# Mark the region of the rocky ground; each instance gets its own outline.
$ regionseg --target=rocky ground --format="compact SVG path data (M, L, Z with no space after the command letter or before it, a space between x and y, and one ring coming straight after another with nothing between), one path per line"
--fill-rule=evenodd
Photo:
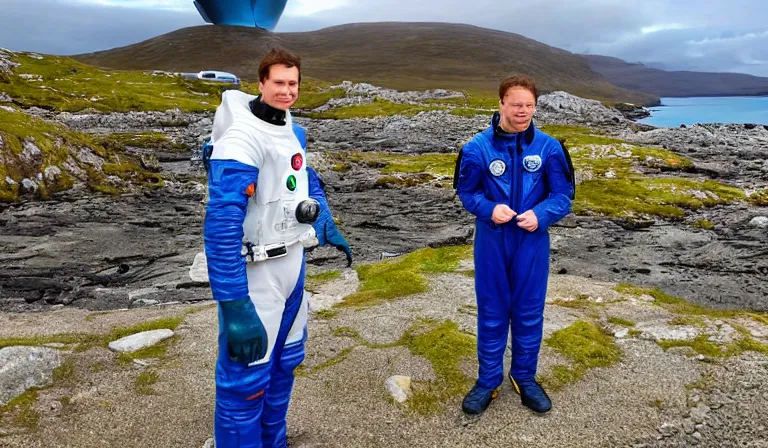
M397 343L413 326L455 322L461 330L474 333L472 278L459 272L429 278L430 292L356 308L328 308L357 289L356 271L346 270L315 294L309 351L296 391L289 432L293 446L471 446L520 442L535 446L767 446L762 417L768 410L767 324L738 312L719 314L694 307L664 307L665 299L646 295L653 287L706 307L764 312L768 309L768 208L746 200L690 211L680 220L571 215L552 229L552 273L545 333L548 337L581 321L595 323L623 353L613 365L586 371L584 378L553 393L557 408L545 418L536 418L522 408L508 385L483 419L467 421L459 411L460 395L437 393L441 406L424 415L409 404L395 405L382 385L391 374L412 376L417 398L437 389L445 371L417 346ZM61 113L32 108L26 112L88 134L160 132L189 150L180 152L138 146L127 149L136 155L154 155L166 186L113 196L76 189L55 195L51 200L0 204L0 339L4 345L45 343L57 353L50 365L62 364L31 404L0 410L0 446L116 446L126 443L160 446L202 446L211 433L215 321L208 284L192 282L187 271L201 248L206 181L196 151L210 129L212 114L162 113ZM461 116L445 111L427 111L416 115L338 120L296 118L309 131L309 161L325 179L329 201L360 266L421 248L471 244L473 223L450 187L452 168L444 159L488 123L488 115ZM694 162L683 171L643 168L644 175L718 180L752 193L768 187L768 129L762 126L700 125L682 129L656 129L631 122L616 111L560 92L542 97L536 119L539 124L586 125L628 142L663 147ZM99 343L82 343L82 333L103 339L117 328L178 316L173 337L160 352L125 360ZM385 156L434 155L438 167L425 172L386 172ZM308 254L311 274L344 268L343 256L333 249L320 248ZM556 378L557 366L579 364L554 347L544 347L541 373ZM477 366L471 355L459 360L460 378L471 378ZM391 101L409 104L425 100L424 95L395 95L377 90ZM368 87L345 85L360 104ZM45 336L77 334L77 342ZM436 92L438 98L450 98L451 92Z
M61 303L93 309L112 308L175 300L178 288L194 288L201 300L209 297L205 288L189 284L183 269L202 248L201 225L204 209L205 177L199 164L190 162L211 126L211 114L157 113L97 114L55 113L33 109L35 115L60 122L76 130L95 134L158 131L193 150L185 153L154 151L169 187L116 197L75 192L58 195L53 201L0 205L0 222L4 230L0 238L0 309L19 311L41 309ZM411 185L381 182L380 162L355 163L343 171L335 168L352 151L375 154L450 154L488 123L487 116L460 117L444 111L430 111L411 117L400 116L342 120L296 119L309 130L309 161L324 175L331 204L360 264L423 247L470 243L474 224L450 186L452 169ZM552 272L658 287L702 305L766 310L768 291L767 236L764 221L768 208L742 202L694 211L682 222L655 220L627 224L626 220L572 215L561 223L566 243L553 251ZM752 192L768 185L768 129L762 126L705 125L682 129L655 129L625 120L619 112L560 92L542 97L536 117L540 124L577 124L605 130L627 141L662 146L692 159L694 167L677 176L720 180ZM338 268L343 262L334 251L320 249L309 256L313 265ZM696 228L696 221L710 221L712 228ZM670 175L658 170L647 175L662 177ZM138 154L152 149L131 148Z
M571 276L556 276L550 284L540 371L554 401L553 412L540 417L523 408L509 384L502 385L500 397L481 418L466 418L460 410L461 392L467 388L477 368L473 352L475 321L473 281L461 272L429 277L430 292L373 305L316 310L311 316L307 357L300 370L289 415L289 442L292 447L390 446L403 447L515 445L593 447L705 447L766 446L764 417L768 409L768 353L735 350L725 358L698 347L662 348L661 344L699 337L726 351L738 340L768 345L768 327L748 317L716 318L674 313L648 297L616 292L615 285ZM104 335L116 328L184 316L161 351L128 360L98 344L48 343L61 358L53 385L37 392L34 403L0 417L0 447L96 447L128 444L164 447L202 447L211 436L214 395L213 367L216 355L216 310L205 304L193 309L180 304L99 314L71 307L34 314L1 314L0 338L59 334ZM560 368L584 362L553 342L553 337L585 323L599 327L607 340L600 342L618 354L613 363L584 371L582 379L562 384L552 376ZM314 298L327 305L356 289L353 270L317 288ZM395 403L384 386L391 374L411 377L412 387L404 404ZM453 380L459 389L446 389ZM469 261L460 269L472 269Z

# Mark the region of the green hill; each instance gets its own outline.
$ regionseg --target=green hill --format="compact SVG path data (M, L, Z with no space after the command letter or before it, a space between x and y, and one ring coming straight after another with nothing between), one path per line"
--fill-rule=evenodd
M76 55L76 59L86 63L113 69L163 70L181 72L194 72L210 69L230 71L247 80L255 80L259 60L273 45L281 45L294 51L302 57L304 74L311 77L334 82L345 80L371 83L402 90L444 88L491 92L496 89L501 78L511 71L518 71L534 76L544 91L565 90L576 95L612 102L628 102L638 104L658 104L658 98L652 95L634 92L615 86L590 68L588 61L581 56L543 44L516 34L466 25L438 23L364 23L338 26L311 32L291 33L275 33L253 28L222 26L201 26L182 29L135 44L100 52Z

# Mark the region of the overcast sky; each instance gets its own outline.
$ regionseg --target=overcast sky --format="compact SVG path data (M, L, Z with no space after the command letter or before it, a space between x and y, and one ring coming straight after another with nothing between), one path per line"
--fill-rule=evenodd
M288 6L275 31L308 31L339 24L372 21L420 21L464 23L512 32L573 52L607 55L670 70L726 71L768 76L768 1L760 0L475 0L469 2L465 0L288 0ZM184 27L204 24L191 0L0 0L0 47L56 54L73 54L107 49L130 44Z

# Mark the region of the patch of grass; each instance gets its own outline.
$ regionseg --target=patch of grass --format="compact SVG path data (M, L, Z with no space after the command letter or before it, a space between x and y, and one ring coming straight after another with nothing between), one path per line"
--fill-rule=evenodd
M628 175L614 178L598 178L583 181L577 188L578 194L572 209L578 214L595 214L623 218L631 218L649 216L656 216L667 219L678 220L684 217L688 211L693 211L706 207L738 201L747 198L742 190L709 180L701 181L689 179L667 178L650 178L637 175Z
M669 325L680 326L690 326L702 328L706 327L706 321L702 318L698 316L680 316L675 318L668 322Z
M494 89L470 89L461 91L466 99L466 107L477 109L486 109L496 111L499 107L499 102L498 91Z
M650 402L649 401L649 406L657 408L661 410L662 408L663 410L663 400L658 399Z
M608 322L615 325L619 325L627 327L633 327L637 324L635 322L625 319L618 317L612 316L607 318Z
M153 149L170 152L184 152L189 149L183 144L173 142L166 134L159 132L145 132L141 133L116 133L100 136L96 138L97 142L108 150L117 151L124 151L128 146L132 147Z
M428 99L421 102L427 104L434 105L455 106L457 107L466 106L468 102L467 98L463 96L454 96L456 97L438 98Z
M158 359L163 358L166 356L168 348L179 340L179 337L175 335L156 344L130 353L120 353L117 357L118 362L124 365L128 365L132 363L133 360L140 359Z
M636 338L642 335L642 331L635 329L630 329L628 333L628 336L632 338Z
M76 372L75 368L74 359L68 358L63 361L60 366L54 369L52 376L54 383L63 384L71 384L76 382Z
M762 190L764 191L754 193L749 196L749 201L755 205L760 206L768 206L768 190Z
M151 387L158 382L159 376L156 371L142 371L137 377L134 382L134 388L137 393L141 395L155 395L158 393Z
M443 405L448 399L466 392L473 381L461 372L460 364L465 357L473 355L476 347L475 336L460 330L454 321L437 322L423 319L413 325L395 342L383 344L374 344L367 341L354 329L349 327L340 327L333 330L335 336L349 338L355 340L355 346L346 348L330 359L312 368L305 368L301 365L297 370L297 375L309 375L344 361L355 347L362 346L373 349L383 349L401 346L407 347L413 355L424 357L430 362L437 378L434 380L421 383L414 387L414 396L405 404L409 409L423 415L429 415L440 411Z
M40 60L23 53L18 53L12 60L20 64L9 78L9 83L0 84L0 92L5 92L18 104L26 108L35 106L51 110L76 112L86 109L94 109L102 112L161 111L177 108L189 112L213 111L220 101L221 92L233 86L222 83L210 83L199 80L161 75L153 76L151 72L131 71L110 71L83 64L67 57L46 55ZM23 79L20 74L38 75L39 81Z
M583 373L576 369L563 365L554 365L547 374L541 376L539 379L543 387L548 390L556 391L561 390L565 385L574 383L580 380L583 375Z
M326 104L332 99L339 98L343 98L346 94L344 89L339 88L316 91L305 91L304 86L304 80L302 83L302 88L297 102L294 104L293 109L302 109L309 110L317 108Z
M460 313L465 314L472 316L477 316L477 306L475 305L461 305L458 309L459 314Z
M375 183L378 186L384 186L391 187L395 186L404 187L412 187L426 183L435 179L430 173L420 173L415 175L398 175L382 176L378 178Z
M717 344L713 343L708 340L709 336L704 334L698 336L692 340L660 340L656 343L665 350L665 351L673 347L689 347L700 354L714 358L724 357L725 353Z
M726 346L726 356L736 356L744 352L749 351L768 355L768 344L756 340L748 334L742 336L742 338Z
M33 408L38 396L38 391L34 389L30 389L13 399L4 406L0 406L0 415L7 415L11 416L11 423L15 426L31 431L37 429L40 417L40 413Z
M484 115L491 116L495 110L490 110L471 108L458 107L451 110L451 114L464 117L473 117L477 115Z
M461 260L472 257L472 246L454 246L454 247L428 248L421 249L406 255L398 257L378 263L359 266L355 267L360 280L360 286L357 292L345 297L340 306L367 306L374 305L386 300L428 291L427 280L423 274L431 274L453 272L458 268Z
M378 152L335 152L327 154L329 158L346 167L355 164L370 168L379 168L382 174L412 174L427 173L436 176L448 176L452 177L457 154L397 154Z
M697 220L694 224L694 227L697 228L706 230L710 230L714 228L714 223L708 220L700 219L701 220Z
M604 333L596 323L582 321L578 321L568 327L557 331L545 340L546 344L571 360L572 366L569 370L560 369L546 377L546 381L553 390L557 390L572 382L579 380L587 370L597 367L608 367L619 361L621 356L621 350L615 343L612 337Z
M85 318L86 321L92 321L101 316L109 315L113 314L118 311L101 311L97 312L93 312L88 314Z
M46 344L57 343L69 345L77 344L90 346L96 344L100 341L100 337L96 335L73 333L61 334L45 336L40 336L24 338L0 338L0 348L12 346L42 346Z
M593 214L623 218L650 217L656 216L667 219L679 219L685 216L689 211L711 206L745 200L747 195L740 189L709 180L701 181L673 177L657 178L648 177L638 173L637 167L641 166L668 171L689 170L694 165L691 160L662 148L639 146L614 138L605 136L587 128L572 126L543 126L543 130L557 139L565 139L578 172L588 173L577 187L577 197L573 204L573 211L577 214Z
M716 380L712 372L703 372L701 376L698 380L693 382L686 385L686 390L690 391L695 389L702 390L708 390L712 388L716 384Z
M312 292L317 292L321 286L327 283L340 277L341 273L339 270L332 270L328 271L322 272L312 275L307 275L305 281L305 289L306 289Z
M313 313L313 316L319 319L331 319L335 317L338 313L338 311L336 310L324 309L317 311Z
M743 317L752 319L763 324L768 325L768 313L752 312L748 312L740 310L730 310L712 309L697 305L687 301L683 298L671 295L657 288L644 288L628 284L620 284L614 289L623 294L629 294L639 296L644 294L649 295L655 299L655 304L662 307L675 314L687 316L698 316L707 317L715 319L722 319Z
M295 374L298 376L307 376L315 373L326 368L333 366L342 362L349 356L356 347L356 346L345 348L335 356L329 359L322 363L311 368L306 368L305 366L301 365L296 369Z
M408 330L404 336L403 343L414 355L426 358L431 364L438 379L426 383L415 389L412 399L407 402L408 408L424 415L429 415L440 411L447 400L455 396L465 393L472 386L472 380L461 371L460 364L464 357L474 355L476 344L475 337L460 330L455 322L447 321L440 323L421 321Z
M645 289L631 284L625 283L618 283L614 290L622 294L638 296L644 295L646 291Z
M371 103L331 109L323 112L309 112L302 115L316 119L340 119L363 118L373 118L379 116L391 116L395 115L412 116L422 112L442 109L437 107L421 106L397 103L377 98Z
M605 303L599 303L592 301L588 300L588 296L584 297L580 296L572 300L566 300L558 299L551 302L551 305L574 309L578 309L582 310L600 306L605 306Z

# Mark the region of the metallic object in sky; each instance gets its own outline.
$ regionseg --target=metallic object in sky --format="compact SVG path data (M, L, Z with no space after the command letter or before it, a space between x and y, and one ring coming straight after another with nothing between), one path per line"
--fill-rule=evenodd
M204 20L209 23L221 25L234 25L260 28L271 30L275 28L286 6L287 0L194 0L194 4Z

